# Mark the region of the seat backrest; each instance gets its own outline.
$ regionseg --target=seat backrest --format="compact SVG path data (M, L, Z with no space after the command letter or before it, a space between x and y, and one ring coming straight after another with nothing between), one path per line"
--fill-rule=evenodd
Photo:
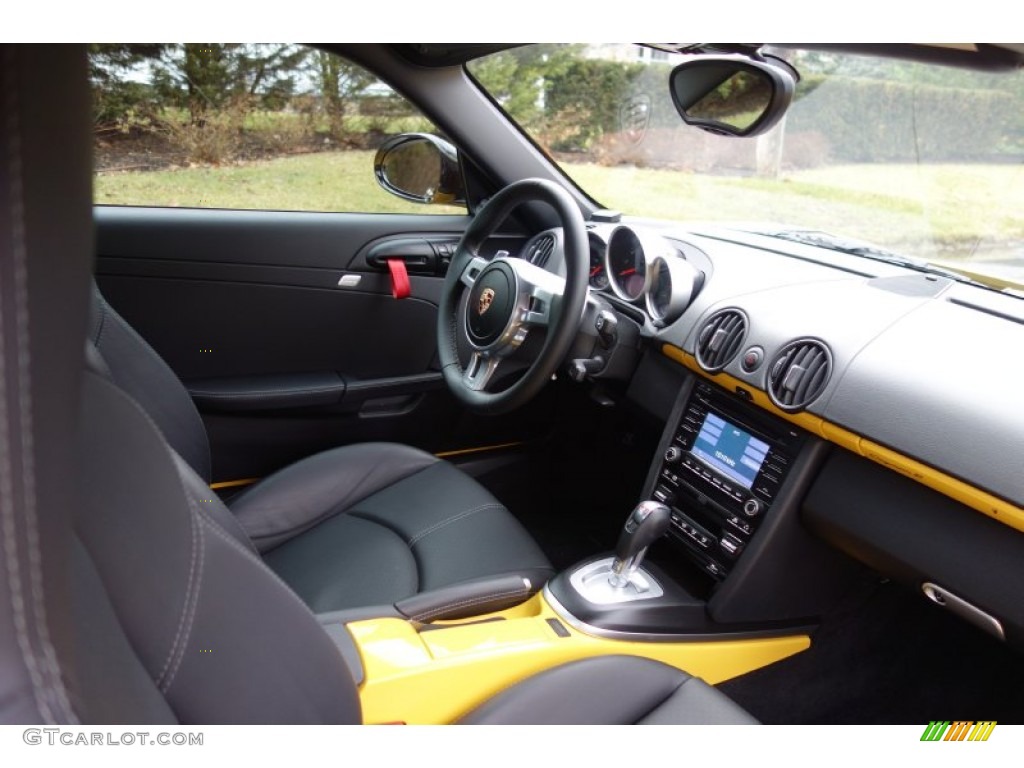
M90 109L85 46L0 46L0 393L0 723L150 722L353 723L361 718L356 688L339 649L307 607L256 556L236 521L190 466L168 446L162 428L111 378L95 347L86 343L91 251Z
M104 299L97 284L93 280L90 312L89 337L107 366L109 377L124 391L143 407L160 429L175 452L184 459L205 482L211 480L211 457L207 434L200 416L188 392L176 375L158 354Z
M115 384L93 369L84 379L80 431L82 497L75 526L81 549L76 558L77 610L80 625L86 625L94 614L114 618L133 654L122 659L96 645L113 631L81 638L79 653L110 669L105 691L99 670L96 679L82 679L83 720L136 721L141 713L161 721L168 716L187 723L358 723L361 709L352 676L333 640L299 598L262 563L232 515L185 462L172 451L147 413ZM108 681L125 677L133 684L111 686Z
M71 539L70 512L76 498L68 477L74 466L72 431L76 420L85 318L91 230L90 121L85 49L68 46L0 45L0 259L0 723L75 722L64 661L72 654L73 633L68 572Z

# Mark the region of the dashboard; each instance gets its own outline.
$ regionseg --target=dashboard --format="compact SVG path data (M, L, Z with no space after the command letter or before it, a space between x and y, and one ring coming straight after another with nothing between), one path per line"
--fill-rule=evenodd
M943 277L739 229L631 222L589 224L591 295L639 325L645 355L672 362L677 372L676 401L659 409L666 428L644 492L673 506L673 533L687 558L714 581L711 592L727 592L753 568L772 582L781 567L760 527L773 528L773 515L788 515L828 544L876 570L909 583L934 602L1018 645L1024 636L1024 481L1024 410L1019 403L1024 374L1024 300ZM649 392L643 377L662 375L663 365L639 365L629 393Z

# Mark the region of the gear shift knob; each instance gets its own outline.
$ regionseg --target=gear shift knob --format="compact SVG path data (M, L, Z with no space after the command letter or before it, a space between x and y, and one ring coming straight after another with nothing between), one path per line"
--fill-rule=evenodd
M640 502L627 519L616 546L615 557L609 582L614 587L625 587L642 562L648 547L667 532L671 515L669 508L660 502L648 500Z

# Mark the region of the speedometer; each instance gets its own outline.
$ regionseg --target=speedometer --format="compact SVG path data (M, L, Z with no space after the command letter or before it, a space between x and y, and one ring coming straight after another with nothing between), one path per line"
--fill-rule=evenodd
M645 288L647 265L643 247L637 235L627 227L618 227L610 236L607 254L607 266L608 278L615 293L621 298L631 302L640 298Z

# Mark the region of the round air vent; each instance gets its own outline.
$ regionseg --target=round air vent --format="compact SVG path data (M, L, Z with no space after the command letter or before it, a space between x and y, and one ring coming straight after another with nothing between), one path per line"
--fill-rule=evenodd
M831 354L827 346L819 341L811 339L800 339L786 343L775 356L768 369L767 391L772 402L784 411L791 412L802 410L822 393L830 377L832 366Z
M714 373L721 370L739 353L747 328L747 321L745 315L737 309L725 309L714 313L703 325L698 336L696 352L697 361L704 370Z
M556 245L556 237L552 234L545 234L540 237L530 246L526 256L526 260L539 267L544 268L546 265Z

